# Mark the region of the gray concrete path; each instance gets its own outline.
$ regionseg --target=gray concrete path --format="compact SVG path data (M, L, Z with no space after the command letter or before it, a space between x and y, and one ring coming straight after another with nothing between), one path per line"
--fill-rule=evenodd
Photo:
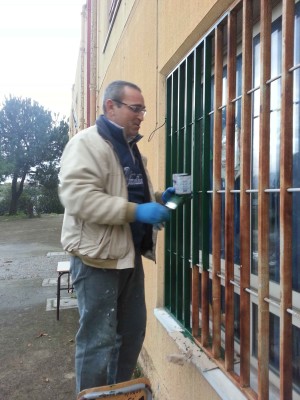
M0 400L38 400L42 399L53 400L75 400L74 357L74 341L78 323L78 309L71 309L61 310L60 321L56 321L56 311L46 311L47 299L56 297L56 286L42 286L43 280L57 277L56 268L57 262L69 259L66 255L58 255L46 256L51 252L62 252L60 241L60 233L63 216L47 215L40 218L11 220L0 217Z

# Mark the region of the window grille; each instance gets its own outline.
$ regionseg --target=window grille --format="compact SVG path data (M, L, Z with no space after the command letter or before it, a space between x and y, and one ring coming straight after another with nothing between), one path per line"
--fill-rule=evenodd
M186 198L183 206L174 211L165 231L165 306L191 336L248 397L265 400L271 398L298 399L300 391L300 192L300 1L243 1L238 2L224 15L167 78L166 86L167 110L166 133L166 185L172 185L172 173L186 173L192 175L192 198Z

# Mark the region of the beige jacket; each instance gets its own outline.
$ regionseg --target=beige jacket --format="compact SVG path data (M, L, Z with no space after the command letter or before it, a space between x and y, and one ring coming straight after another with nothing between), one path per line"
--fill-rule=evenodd
M68 143L63 153L61 162L59 196L65 210L61 239L64 250L73 255L77 255L88 265L96 267L121 269L134 267L134 260L135 252L129 223L134 221L136 204L128 202L127 185L121 165L110 143L106 141L98 134L96 126L92 126L74 136ZM153 248L151 254L144 255L154 261L157 231L153 229ZM148 173L144 164L148 180L151 198L155 202L155 197ZM157 200L160 201L161 194L157 194Z

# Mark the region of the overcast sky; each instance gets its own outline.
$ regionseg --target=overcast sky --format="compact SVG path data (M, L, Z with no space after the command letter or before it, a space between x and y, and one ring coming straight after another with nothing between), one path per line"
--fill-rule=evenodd
M81 12L85 0L0 0L0 106L6 96L11 95L24 98L28 97L33 99L50 111L59 112L61 116L65 115L69 117L71 105L71 92L75 77L78 54L80 46Z

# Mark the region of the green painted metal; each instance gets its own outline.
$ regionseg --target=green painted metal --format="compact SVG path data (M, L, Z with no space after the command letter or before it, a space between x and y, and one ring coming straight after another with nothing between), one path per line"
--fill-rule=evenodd
M191 316L190 312L191 300L191 266L201 262L204 268L208 268L209 254L209 194L208 196L211 157L210 146L210 122L211 92L212 42L209 36L194 49L194 50L173 72L167 79L166 157L166 181L169 186L172 182L172 173L185 173L192 174L192 198L186 200L183 206L172 212L170 222L166 225L165 236L165 305L169 310L188 331L191 325ZM202 260L199 260L200 249L202 253Z
M178 151L178 96L179 84L178 86L179 73L177 69L173 74L172 91L172 123L171 146L171 173L177 170L177 165L178 161L177 157ZM177 267L177 252L176 241L177 233L174 238L174 232L177 232L177 228L176 213L172 213L170 222L171 228L171 235L170 250L171 258L170 263L171 279L170 283L171 291L171 312L177 316L177 308L176 283L178 274ZM171 177L172 180L172 174Z
M165 180L166 182L166 187L171 186L172 182L171 175L171 130L172 123L171 122L172 111L171 107L172 103L171 101L172 97L172 78L167 79L167 91L166 98L167 102L166 107L167 111L166 118L166 176ZM171 307L171 269L171 255L170 251L171 247L171 224L167 223L165 227L165 281L164 302L166 307L170 309Z
M203 46L199 45L194 51L194 98L193 115L192 138L192 191L193 195L192 204L192 228L191 247L192 265L198 264L199 260L200 240L200 225L201 221L200 214L200 209L201 168L201 130L203 111L203 106L202 108L203 99L201 83L202 69L202 65L203 55L202 57Z
M210 134L210 127L211 119L209 114L211 106L211 82L212 60L212 39L210 35L204 39L204 73L203 80L204 84L203 91L203 141L202 164L202 188L201 186L202 196L201 208L202 222L201 226L202 232L202 265L204 270L209 269L209 239L210 235L209 216L210 197L211 195L206 192L210 189L210 167L211 163Z
M183 273L184 277L183 288L184 291L183 296L183 317L185 329L190 329L191 325L191 315L190 311L191 307L191 277L190 270L191 266L190 262L191 256L191 200L187 198L183 207L183 219L184 223L183 230L184 233L183 238L183 266L184 270ZM192 169L192 136L193 114L193 97L194 55L193 53L187 58L185 74L186 72L186 87L185 120L185 125L184 156L184 172L190 174Z
M175 211L176 215L176 282L176 318L183 324L183 284L184 280L183 259L183 245L184 237L183 226L184 222L183 207L177 207L179 208ZM177 139L177 169L173 170L173 173L180 173L184 172L184 159L185 137L185 89L186 85L185 68L186 60L180 66L178 72L178 111L177 130L178 134Z

